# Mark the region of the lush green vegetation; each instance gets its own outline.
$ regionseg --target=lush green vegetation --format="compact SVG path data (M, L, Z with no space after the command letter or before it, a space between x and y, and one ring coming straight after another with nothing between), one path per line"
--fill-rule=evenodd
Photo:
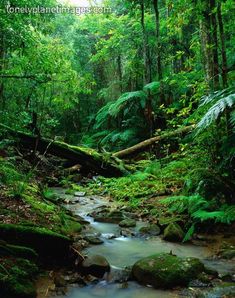
M234 36L232 30L234 19L234 7L231 0L189 1L106 1L101 4L106 8L101 15L97 13L76 15L67 13L53 14L31 14L9 13L9 7L23 7L26 3L22 1L1 2L0 58L0 86L1 124L9 125L12 129L88 147L85 154L102 157L95 149L103 153L104 159L110 159L112 152L122 149L159 134L163 130L169 132L179 127L196 124L194 131L185 138L178 136L160 141L150 148L143 148L141 157L125 168L133 174L117 179L100 179L101 183L91 186L98 192L104 188L111 196L137 207L150 196L171 196L163 201L173 212L186 213L190 216L192 223L209 219L228 224L234 220L234 208L230 206L234 201L234 131L235 119L234 104L235 100L234 73ZM16 161L5 159L0 162L1 182L9 187L3 191L10 197L21 198L42 216L53 213L57 207L49 200L34 201L31 196L37 196L37 188L31 183L34 167L25 175L16 169ZM4 155L12 141L2 126L1 147ZM36 3L51 8L58 3L54 0L43 0ZM27 6L33 9L36 1L27 1ZM53 220L58 221L63 215L53 215ZM193 204L192 210L186 206Z
M20 13L20 9L40 7L54 8L60 1L53 0L2 0L0 4L0 223L0 236L10 243L0 243L0 291L11 297L35 297L31 277L36 273L36 266L28 260L21 260L27 255L43 254L38 247L40 236L46 237L53 250L53 241L69 241L68 237L81 232L81 224L59 204L59 199L49 189L48 184L67 187L70 194L78 191L106 195L142 214L146 214L148 220L161 223L184 222L186 234L184 240L190 240L195 232L207 230L211 227L228 228L235 220L235 71L234 0L142 0L136 1L102 0L102 13L84 13L77 15L73 13ZM20 285L26 279L30 281L22 289ZM95 177L100 173L109 178ZM138 150L134 147L129 151L130 147L139 144ZM10 241L19 235L18 241ZM79 157L84 157L79 166ZM33 239L26 242L28 235Z

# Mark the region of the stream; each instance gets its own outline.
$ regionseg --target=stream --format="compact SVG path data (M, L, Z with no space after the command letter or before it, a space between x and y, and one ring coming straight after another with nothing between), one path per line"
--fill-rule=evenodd
M91 245L83 251L83 254L90 255L101 255L105 257L111 265L111 273L118 269L133 265L136 261L142 258L156 253L163 252L169 253L171 251L178 256L183 257L195 257L200 259L209 268L217 270L220 274L235 273L235 262L223 260L214 260L210 258L211 254L211 249L207 246L201 246L190 244L173 243L162 240L159 236L148 238L143 238L136 236L129 237L119 236L121 228L116 224L96 222L88 214L95 210L101 206L112 206L116 205L102 197L94 196L89 196L75 197L71 195L65 194L65 190L58 188L52 189L59 197L72 201L76 198L76 203L65 205L67 209L80 216L90 223L85 229L85 233L91 234L97 233L104 243L99 245ZM135 282L129 282L124 284L112 282L112 277L110 281L102 280L98 283L83 287L75 286L71 286L68 290L66 296L56 296L56 298L90 298L94 297L113 298L141 298L145 297L152 298L162 298L183 297L176 290L157 290L150 287L142 286ZM143 222L138 222L136 227L131 229L137 232L140 227L147 224ZM108 239L111 234L118 235L113 239Z

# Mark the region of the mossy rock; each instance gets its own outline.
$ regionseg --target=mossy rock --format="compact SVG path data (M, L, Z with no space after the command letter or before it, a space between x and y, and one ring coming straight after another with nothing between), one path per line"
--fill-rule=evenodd
M0 257L9 256L18 257L27 259L31 260L35 260L38 258L38 254L32 249L27 247L14 245L10 245L1 241L0 242Z
M184 238L184 233L181 227L176 223L170 223L164 230L163 239L168 241L177 242L181 242Z
M29 227L20 225L8 224L0 224L0 238L8 242L8 243L30 247L36 251L42 259L52 260L56 262L61 261L66 258L69 252L69 248L72 241L67 237L44 228L33 227Z
M133 276L136 280L142 284L147 285L151 285L156 288L172 288L176 286L186 286L191 280L196 279L198 275L204 271L204 265L198 259L194 258L187 258L183 259L171 254L162 253L160 254L156 254L140 260L135 263L132 269Z
M101 278L103 277L106 272L110 272L110 265L108 261L107 261L105 257L98 255L91 255L93 256L88 256L82 263L82 267L81 269L83 274L88 275L86 274L90 274L96 277Z
M139 233L141 234L153 236L158 236L161 232L161 230L159 226L155 224L149 224L148 226L142 227L139 229Z
M85 240L91 244L96 245L103 244L104 242L103 240L98 237L94 235L87 235L84 237L84 241Z
M61 230L62 233L65 234L69 235L71 234L75 234L81 232L82 228L82 225L79 223L73 220L66 220L64 225Z
M9 298L36 298L36 290L34 284L33 279L38 272L38 267L33 263L28 260L22 259L18 259L10 258L4 259L0 258L0 297Z
M114 210L110 212L108 211L104 211L97 213L99 214L94 214L94 220L98 222L112 223L116 223L118 224L125 219L125 217L122 211Z
M136 225L136 221L132 219L126 219L122 220L120 223L119 221L119 226L122 227L128 227L126 228L131 227L135 227Z

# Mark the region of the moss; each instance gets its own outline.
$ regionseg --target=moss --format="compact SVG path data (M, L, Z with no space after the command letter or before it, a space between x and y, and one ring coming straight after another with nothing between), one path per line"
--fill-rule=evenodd
M38 268L34 263L27 260L10 258L4 259L0 258L0 296L6 298L32 298L36 297L36 291L34 286L33 279L38 272Z
M157 288L171 288L175 286L181 286L188 285L189 281L197 277L200 273L204 271L204 266L199 260L195 258L191 258L183 259L173 255L167 254L161 253L163 254L157 254L140 260L134 264L132 272L134 277L140 282L145 284L149 284Z
M51 231L45 228L31 227L24 226L20 225L8 224L0 224L0 237L4 240L12 244L22 245L27 246L34 249L38 253L40 257L48 259L52 256L55 261L59 261L67 256L71 242L69 238L57 233Z
M160 227L158 225L154 224L149 224L151 225L145 226L140 228L139 231L142 234L147 234L152 236L156 236L160 234L161 232Z
M31 205L35 210L40 212L44 214L47 213L51 213L55 211L55 210L59 208L53 203L46 201L48 202L43 202L40 197L39 190L37 185L28 185L27 189L23 195L22 198L25 202Z
M62 146L67 148L70 149L75 150L73 151L83 152L87 154L92 156L98 160L103 156L100 154L95 150L91 148L78 146L70 145L66 143L60 142L55 142L58 144L62 145Z
M33 249L26 247L22 246L10 245L6 243L0 242L0 256L11 256L24 258L33 260L37 259L38 255Z
M62 233L67 234L72 234L79 233L82 229L82 225L79 223L75 221L71 220L66 220L61 230Z
M119 226L122 227L135 227L136 225L136 221L132 219L126 219L122 220L120 223L119 221Z
M180 226L176 223L171 223L165 228L163 238L164 240L176 242L178 241L182 241L184 237L184 233Z

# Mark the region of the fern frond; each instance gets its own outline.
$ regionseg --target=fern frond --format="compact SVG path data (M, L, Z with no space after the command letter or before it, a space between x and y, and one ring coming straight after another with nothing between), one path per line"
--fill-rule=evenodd
M200 221L204 221L212 219L216 221L214 222L226 223L224 224L229 224L234 221L235 221L235 206L229 206L225 205L220 209L216 211L213 211L199 210L193 213L192 216L195 219L199 219Z
M231 112L229 121L232 126L235 127L235 110Z
M201 99L200 106L203 106L223 98L227 97L227 96L235 93L235 86L231 86L231 87L221 90L214 92L208 95L203 96Z
M200 209L204 209L208 207L209 206L209 202L199 195L197 193L196 195L190 196L179 196L169 197L165 199L164 198L161 202L169 206L170 207L170 211L174 212L176 211L180 213L186 212L187 210L190 215Z
M159 93L160 89L160 82L156 81L152 82L144 86L143 90L147 93L150 93L151 95L155 95Z
M146 94L142 91L136 91L134 92L128 92L123 94L114 102L109 106L109 114L113 117L117 117L120 112L128 105L132 102L135 102L139 104L142 108L146 105L145 104L147 98Z
M107 120L109 116L109 110L110 106L114 103L112 102L110 102L105 105L105 106L100 109L96 115L95 119L96 123L95 122L94 128L97 129L101 127Z
M216 101L216 102L207 112L202 118L199 123L198 123L196 128L200 131L206 128L213 122L218 119L218 117L228 108L232 108L235 103L235 93L231 94L230 94L225 97L223 97Z
M187 232L183 240L183 242L189 241L192 237L195 231L195 224L192 224L192 225Z

